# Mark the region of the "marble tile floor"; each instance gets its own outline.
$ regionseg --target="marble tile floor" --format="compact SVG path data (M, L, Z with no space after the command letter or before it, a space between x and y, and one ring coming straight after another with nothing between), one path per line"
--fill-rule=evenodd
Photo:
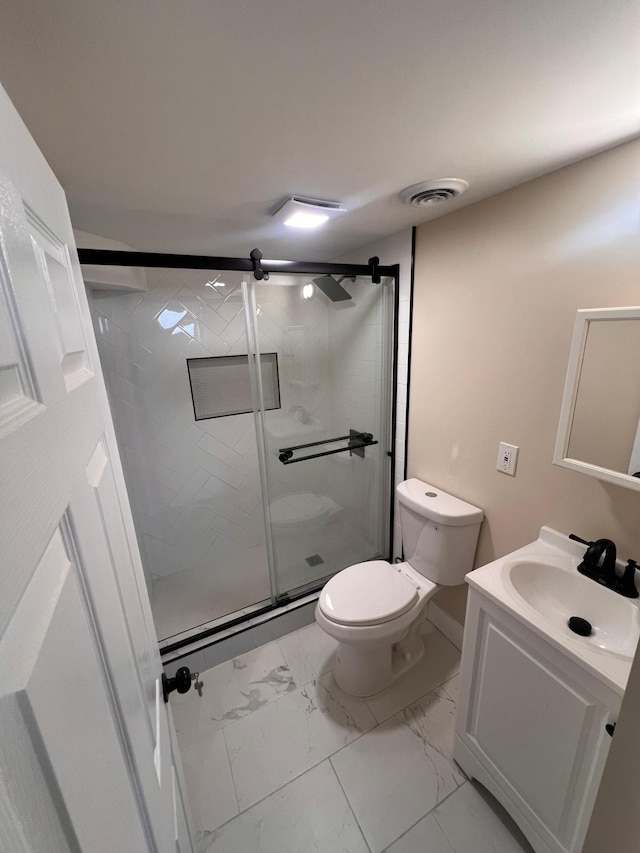
M203 696L172 694L171 700L199 853L482 853L532 853L529 845L504 811L480 786L468 781L451 759L460 652L428 621L423 630L426 652L422 661L403 681L369 700L357 700L341 692L332 677L335 643L313 624L202 673Z

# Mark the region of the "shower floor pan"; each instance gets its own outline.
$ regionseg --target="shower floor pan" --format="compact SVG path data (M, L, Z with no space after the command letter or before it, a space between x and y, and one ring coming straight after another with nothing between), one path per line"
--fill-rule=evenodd
M194 641L198 635L224 629L228 623L251 618L259 609L270 606L271 592L269 584L266 545L254 549L250 559L234 560L230 557L215 565L176 573L153 581L151 601L155 624L161 647L187 640ZM280 591L291 592L293 597L308 591L328 577L346 566L364 559L362 543L355 541L353 529L335 520L321 529L279 535L275 538L278 561L278 578Z

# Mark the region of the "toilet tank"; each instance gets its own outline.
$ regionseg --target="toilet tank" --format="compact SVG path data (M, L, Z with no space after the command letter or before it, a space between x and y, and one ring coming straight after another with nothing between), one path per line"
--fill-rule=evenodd
M437 488L413 478L400 483L396 490L399 501L404 557L415 570L435 583L450 586L458 585L464 582L465 573L471 571L483 514L482 510Z

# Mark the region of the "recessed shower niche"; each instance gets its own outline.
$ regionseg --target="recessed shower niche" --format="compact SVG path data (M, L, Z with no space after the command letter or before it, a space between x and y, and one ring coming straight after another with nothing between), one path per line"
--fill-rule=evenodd
M394 437L392 427L397 267L381 268L379 277L366 266L292 263L293 271L274 269L260 282L242 268L242 259L229 259L231 269L145 266L146 292L93 290L90 303L160 645L173 648L197 636L315 590L331 575L354 562L390 556ZM332 274L337 288L327 287L327 275Z
M195 421L253 412L253 402L249 355L240 355L194 358L187 359ZM261 378L265 411L281 408L280 400L277 353L266 353L261 356L260 363Z

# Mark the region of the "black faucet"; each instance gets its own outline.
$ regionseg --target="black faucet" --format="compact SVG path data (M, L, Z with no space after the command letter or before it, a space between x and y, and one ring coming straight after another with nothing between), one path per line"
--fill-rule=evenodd
M582 574L611 589L626 597L637 598L639 594L635 583L635 572L638 567L634 560L628 560L623 575L618 575L616 568L616 561L617 551L614 541L605 538L592 541L588 541L570 533L569 538L587 545L583 560L578 566L578 571Z
M609 539L603 538L589 543L583 559L582 567L582 573L588 576L604 579L605 583L611 580L615 573L617 551L615 543Z

